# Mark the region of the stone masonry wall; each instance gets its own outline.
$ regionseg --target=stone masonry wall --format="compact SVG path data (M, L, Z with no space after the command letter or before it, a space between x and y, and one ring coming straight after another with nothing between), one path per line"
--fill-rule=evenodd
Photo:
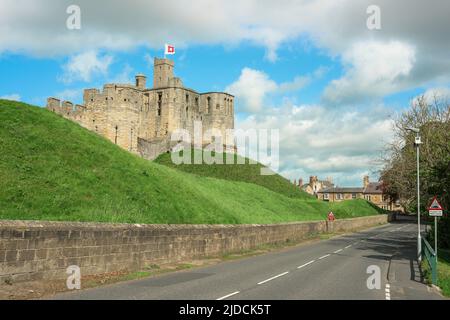
M324 221L261 225L152 225L64 222L28 221L14 221L0 220L0 285L6 280L14 282L49 279L65 279L67 266L76 265L80 267L82 275L90 275L122 270L133 271L139 270L151 264L176 262L209 256L213 256L255 248L261 245L280 243L288 241L297 241L311 236L329 231L346 231L386 223L389 218L385 215L339 220L332 223Z

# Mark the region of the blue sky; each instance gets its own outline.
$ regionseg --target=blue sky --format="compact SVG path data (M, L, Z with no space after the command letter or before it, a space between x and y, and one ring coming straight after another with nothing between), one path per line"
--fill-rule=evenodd
M332 177L337 184L343 186L360 186L363 175L369 174L373 180L378 178L379 158L384 145L392 140L392 119L420 95L449 94L450 64L446 55L450 49L449 23L445 13L450 9L448 4L437 1L379 1L381 30L369 30L366 24L368 17L367 9L374 1L343 0L334 4L324 0L286 2L282 5L268 1L244 1L238 14L232 1L190 1L188 8L175 1L137 3L128 7L119 1L109 1L107 8L99 2L77 1L81 11L81 30L68 30L66 26L68 1L50 2L46 0L33 1L25 6L18 1L4 0L0 7L0 97L19 100L44 107L48 95L81 103L83 88L100 87L107 82L133 82L134 75L141 72L147 75L151 86L153 57L162 57L164 42L176 45L175 74L182 78L185 85L198 91L227 91L235 95L236 128L276 129L280 131L280 173L292 180L317 175L321 178Z

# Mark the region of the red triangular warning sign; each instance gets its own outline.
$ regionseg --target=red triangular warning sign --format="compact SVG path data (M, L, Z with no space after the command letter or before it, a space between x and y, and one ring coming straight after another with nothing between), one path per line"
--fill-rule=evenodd
M435 196L432 201L431 205L429 206L428 210L443 210L443 209L440 203L438 202L437 197L438 196Z

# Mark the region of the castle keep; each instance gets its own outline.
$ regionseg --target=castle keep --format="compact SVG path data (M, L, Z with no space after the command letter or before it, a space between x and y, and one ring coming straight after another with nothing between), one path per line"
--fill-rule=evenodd
M154 59L153 88L146 88L146 76L142 74L135 75L136 84L105 84L102 91L95 89L85 89L83 97L84 104L80 105L50 97L47 102L48 109L78 123L84 127L105 137L112 142L129 151L148 159L154 159L160 154L169 150L176 142L170 142L171 133L177 129L186 129L194 137L194 121L201 121L203 132L207 130L218 130L225 138L225 130L234 128L234 96L223 92L215 92L199 93L194 90L184 87L180 78L174 76L174 62L169 59Z

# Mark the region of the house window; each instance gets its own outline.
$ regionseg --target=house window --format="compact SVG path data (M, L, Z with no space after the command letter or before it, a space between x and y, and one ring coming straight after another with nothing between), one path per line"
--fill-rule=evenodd
M329 199L329 194L328 193L324 193L323 198L327 200Z
M356 199L356 193L352 193L352 199Z

